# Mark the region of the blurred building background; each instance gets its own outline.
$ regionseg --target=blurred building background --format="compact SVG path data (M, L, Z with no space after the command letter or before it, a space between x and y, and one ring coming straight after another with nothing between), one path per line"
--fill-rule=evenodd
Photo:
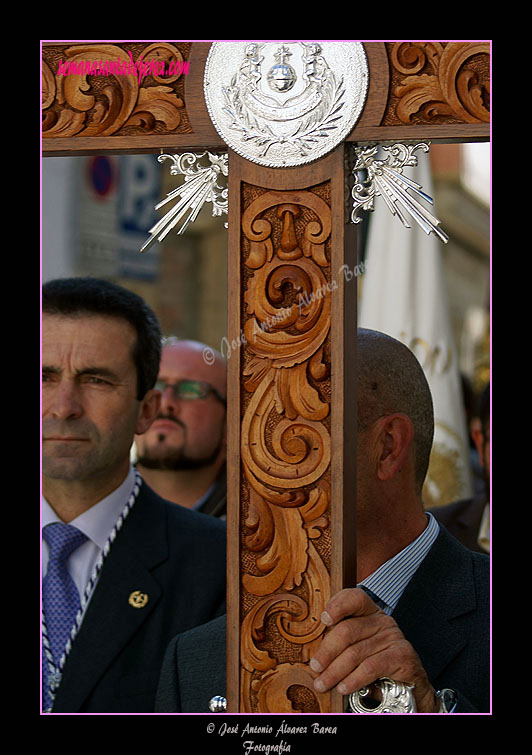
M44 158L42 164L42 280L75 275L93 275L108 278L132 289L144 297L158 315L165 334L197 339L220 351L226 334L227 278L226 217L211 217L211 204L206 204L196 221L191 224L184 235L169 234L163 244L155 244L141 255L139 249L149 236L149 229L165 210L155 211L154 206L181 180L171 176L166 163L160 164L155 155ZM433 180L434 212L450 239L441 249L451 324L463 379L465 411L473 412L475 399L490 378L490 144L438 144L431 147L430 156L420 155L419 160L430 160ZM360 227L360 260L364 259L370 216ZM360 295L364 296L364 275L360 279Z
M141 255L138 250L148 237L148 229L162 213L153 207L180 180L170 176L166 164L158 163L155 155L129 155L125 156L44 158L42 164L42 280L71 275L98 275L117 281L144 296L160 318L165 333L196 338L218 349L226 331L226 231L223 217L212 218L209 203L183 235L170 234L162 245L156 244ZM438 145L431 146L430 157L433 173L435 212L450 239L442 248L452 326L459 353L461 370L478 391L489 377L490 229L490 144ZM367 236L362 228L361 240Z
M379 199L368 219L362 252L364 273L360 280L358 316L359 326L381 331L401 341L413 351L423 367L431 390L434 406L435 431L430 463L423 491L424 506L437 507L484 492L485 480L470 430L479 392L489 377L489 238L485 236L490 181L488 175L482 180L476 175L477 165L484 171L486 150L452 145L433 150L431 161L419 152L417 166L405 167L402 175L418 183L427 194L435 199L435 213L443 230L450 236L446 245L433 234L427 235L413 220L407 229L390 213L384 201ZM388 160L387 151L383 149L378 159Z
M163 245L153 244L143 255L138 251L149 236L149 229L163 213L153 208L180 180L170 177L167 165L158 163L156 155L44 158L42 164L42 282L58 277L90 275L107 278L133 290L142 296L156 312L165 334L198 339L218 349L226 332L227 286L227 252L225 218L212 218L209 203L184 235L170 234Z
M491 217L490 209L491 193L491 172L490 143L482 144L450 145L432 145L431 156L435 194L436 214L450 238L448 244L442 247L447 283L451 321L459 355L461 371L471 381L476 392L480 392L489 380L490 372L490 285Z

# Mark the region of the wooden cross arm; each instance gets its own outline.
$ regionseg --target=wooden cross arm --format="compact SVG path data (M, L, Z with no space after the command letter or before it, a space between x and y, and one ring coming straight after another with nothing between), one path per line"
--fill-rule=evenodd
M156 153L161 151L224 150L226 146L211 123L204 99L203 76L210 42L166 42L65 44L44 43L42 49L43 111L42 148L43 156L144 153ZM368 42L364 44L369 66L369 90L366 105L359 120L346 140L355 142L421 140L449 142L489 140L490 42L421 43L417 42ZM146 75L127 74L125 66L118 75L90 73L71 74L82 63L95 64L99 62L119 65L138 64L134 71L142 71L138 62L144 62ZM174 75L159 75L156 63L172 68Z

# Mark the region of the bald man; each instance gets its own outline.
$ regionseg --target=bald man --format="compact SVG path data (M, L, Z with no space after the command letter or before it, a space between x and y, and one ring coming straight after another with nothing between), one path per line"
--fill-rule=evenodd
M358 330L357 387L358 409L357 460L357 586L348 586L330 599L321 618L326 632L309 665L315 675L314 686L319 693L334 689L346 696L384 677L412 685L418 713L463 713L488 712L490 704L490 651L489 556L469 551L423 508L422 489L429 461L434 429L433 405L429 387L419 362L408 348L397 340L376 331ZM170 645L163 666L156 711L206 712L211 696L225 694L225 621L224 617L177 637Z
M158 379L155 386L162 394L160 411L147 433L135 437L137 460L136 467L149 486L164 498L182 506L219 517L225 516L226 506L225 462L226 448L225 428L226 422L226 364L222 356L198 341L169 338L164 340Z
M421 366L409 348L397 340L377 331L358 329L357 390L357 587L343 590L331 599L321 620L329 629L309 666L318 674L314 685L319 692L334 688L347 695L383 677L414 685L414 695L418 713L489 711L489 558L466 549L424 509L422 490L429 464L434 432L434 412L430 389ZM442 688L452 690L442 698Z

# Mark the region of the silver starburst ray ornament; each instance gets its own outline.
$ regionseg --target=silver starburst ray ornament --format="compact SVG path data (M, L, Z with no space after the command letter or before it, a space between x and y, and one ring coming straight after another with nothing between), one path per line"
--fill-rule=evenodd
M170 171L171 175L182 175L186 178L181 185L169 192L166 198L156 205L156 210L171 202L177 202L150 230L150 237L139 250L144 253L154 241L162 241L179 222L183 221L177 232L179 236L184 233L191 222L195 220L206 201L212 203L212 216L227 214L228 206L228 192L226 179L228 171L228 157L226 153L218 154L206 152L200 154L186 153L179 155L161 154L157 161L172 160ZM201 162L205 157L208 161L207 165Z
M433 199L421 190L421 185L402 174L405 167L417 165L417 158L413 153L420 148L427 153L430 146L424 142L413 145L396 144L387 146L383 145L371 145L355 148L356 161L353 170L357 180L352 190L353 206L351 221L358 224L362 219L358 214L361 209L373 211L375 196L381 196L391 213L398 218L405 227L410 228L409 217L419 224L426 234L434 233L443 243L447 243L448 237L439 227L440 221L427 210L412 194L416 195L433 205ZM376 159L380 149L390 152L386 159ZM363 170L367 171L367 178L361 181L358 174Z

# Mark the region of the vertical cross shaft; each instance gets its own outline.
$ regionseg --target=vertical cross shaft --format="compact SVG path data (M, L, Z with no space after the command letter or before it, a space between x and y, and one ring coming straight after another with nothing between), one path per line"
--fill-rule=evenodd
M344 706L338 695L315 695L308 663L325 630L319 619L329 595L355 580L355 450L356 402L354 372L356 337L356 249L353 226L345 223L344 146L317 163L300 169L271 170L259 167L231 152L229 160L229 342L241 345L229 360L228 421L228 541L228 710L245 712L342 711Z

